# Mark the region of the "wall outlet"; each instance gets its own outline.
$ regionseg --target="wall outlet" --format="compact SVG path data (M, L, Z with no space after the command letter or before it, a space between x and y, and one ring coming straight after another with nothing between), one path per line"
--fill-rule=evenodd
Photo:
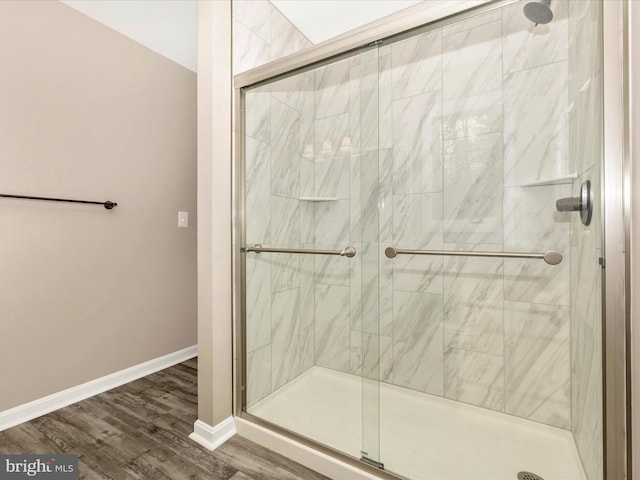
M189 213L185 211L179 211L178 214L178 227L183 228L187 228L189 225Z

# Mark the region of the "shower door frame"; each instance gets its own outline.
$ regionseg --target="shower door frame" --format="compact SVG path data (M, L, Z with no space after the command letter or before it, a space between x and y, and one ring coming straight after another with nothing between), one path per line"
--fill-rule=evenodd
M602 11L603 98L604 150L601 165L603 179L601 196L603 248L606 267L602 269L603 325L603 446L604 478L610 480L631 479L631 424L630 287L629 251L630 241L630 181L628 59L628 7L626 1L605 2ZM437 0L420 4L307 49L234 76L234 109L237 126L232 174L234 211L233 242L234 387L234 415L349 464L383 478L394 479L398 477L386 471L377 469L350 456L245 412L246 398L245 330L246 270L244 253L246 220L245 203L246 176L243 114L245 106L244 88L265 83L348 56L359 49L382 39L412 35L418 30L427 29L435 23L440 27L478 14L513 3L518 0Z

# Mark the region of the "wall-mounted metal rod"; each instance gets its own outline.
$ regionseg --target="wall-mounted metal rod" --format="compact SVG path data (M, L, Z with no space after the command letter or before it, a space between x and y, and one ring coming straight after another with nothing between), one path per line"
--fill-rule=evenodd
M20 195L4 194L0 194L0 197L6 198L23 199L33 200L48 201L62 202L73 203L90 204L103 205L105 209L110 210L117 206L117 202L107 201L103 202L65 199L45 197L26 196Z
M341 250L323 250L309 249L277 248L263 247L259 244L251 246L248 246L243 249L246 252L252 252L259 253L263 252L268 253L287 253L300 254L323 255L331 255L342 256L350 258L354 257L357 253L355 247L349 246Z
M389 258L395 258L398 254L421 255L433 255L456 256L485 257L514 258L543 259L548 265L556 265L562 262L563 257L559 252L552 250L542 253L527 253L505 252L460 251L430 250L416 250L398 249L394 247L389 247L385 249L385 255Z

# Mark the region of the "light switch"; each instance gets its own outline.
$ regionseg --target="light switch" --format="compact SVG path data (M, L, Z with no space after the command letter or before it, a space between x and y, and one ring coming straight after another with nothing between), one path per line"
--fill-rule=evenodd
M189 213L185 211L179 211L178 214L178 227L183 228L187 228L189 225Z

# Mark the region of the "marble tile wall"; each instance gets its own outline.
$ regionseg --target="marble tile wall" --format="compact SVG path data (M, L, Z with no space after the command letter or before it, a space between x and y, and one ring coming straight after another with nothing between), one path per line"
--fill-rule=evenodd
M599 28L597 2L570 2L554 1L554 22L536 27L522 15L523 1L322 67L255 94L255 114L247 115L247 173L256 189L246 201L256 214L255 225L247 225L247 237L267 244L286 243L311 248L357 247L358 255L350 261L340 257L265 258L246 266L255 288L250 301L272 305L251 315L251 362L261 361L269 372L248 366L261 380L249 389L257 400L313 364L340 370L572 430L590 480L597 479L602 467L599 391L601 387L597 270L591 261L600 249L598 232L582 229L575 216L555 212L555 199L573 195L584 177L598 184L600 69L593 29ZM455 257L399 256L392 261L383 256L384 247L537 252L555 248L565 257L557 268L532 260ZM581 178L573 183L531 185L578 172ZM316 197L331 201L300 201L299 197ZM249 26L265 35L266 25Z
M315 175L313 158L305 158L304 146L314 141L314 93L313 76L304 74L288 78L250 91L246 95L245 146L246 182L246 243L267 246L312 248L315 240L314 205L299 198L315 194ZM246 292L247 398L249 407L314 365L315 318L315 266L312 258L299 255L252 254L246 256ZM233 70L236 74L310 46L310 42L268 0L234 0L232 4L233 16Z
M304 49L313 45L282 13L267 0L232 0L233 28L233 73L237 74Z
M557 1L552 25L536 27L523 16L521 2L378 49L378 132L377 169L365 161L369 145L363 132L358 185L363 193L359 200L363 257L359 269L353 267L351 288L360 283L364 289L352 295L351 372L363 374L361 361L368 356L358 329L367 332L367 322L377 337L380 379L394 384L569 429L571 425L571 308L571 216L555 212L555 199L571 195L571 185L526 185L573 173L575 168L569 148L568 2ZM537 252L556 248L566 259L558 268L530 260L452 257L399 256L392 260L367 255L367 242L380 253L390 244L402 248ZM366 110L365 88L361 85L359 103L361 113ZM377 232L365 233L369 217L378 227ZM361 61L361 82L366 83L365 66ZM376 200L366 199L368 191Z
M602 382L601 269L597 260L602 254L602 239L600 210L596 208L591 224L585 227L576 216L572 218L571 247L571 382L572 430L580 457L588 480L600 480L604 477L603 468ZM569 116L569 153L575 160L576 170L580 176L572 183L571 192L576 195L585 179L591 181L597 205L600 200L600 166L602 159L602 72L601 67L602 7L600 2L569 2L569 98L571 105Z

